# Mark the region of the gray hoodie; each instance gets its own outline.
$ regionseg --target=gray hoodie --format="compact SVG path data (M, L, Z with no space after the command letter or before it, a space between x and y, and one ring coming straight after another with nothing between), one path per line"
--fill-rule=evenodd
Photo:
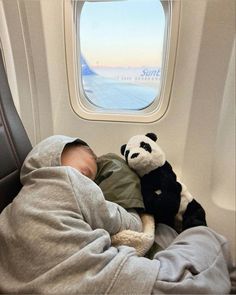
M37 145L26 158L21 171L21 180L23 188L13 202L4 209L0 216L0 293L45 293L106 294L110 293L117 294L132 293L147 294L151 293L159 268L159 262L136 256L134 249L124 246L117 248L112 247L110 236L124 229L141 230L140 220L135 214L131 214L117 204L106 201L100 188L91 180L73 168L61 165L61 154L65 145L77 139L63 136L51 136Z

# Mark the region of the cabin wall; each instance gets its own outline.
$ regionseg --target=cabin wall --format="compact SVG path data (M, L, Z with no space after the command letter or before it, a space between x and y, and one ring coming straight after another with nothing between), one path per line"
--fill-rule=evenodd
M207 0L199 1L193 0L181 1L180 24L174 76L171 92L170 103L166 114L158 121L151 123L138 123L91 121L80 118L73 110L70 104L67 77L65 46L63 4L63 0L37 1L15 1L16 5L12 5L12 1L2 0L0 8L0 15L5 16L5 29L0 29L0 34L10 82L16 104L26 129L33 144L52 134L63 134L81 137L90 144L98 155L110 152L114 152L119 154L120 146L135 134L142 134L153 131L157 133L160 144L165 151L168 159L172 164L179 177L188 187L193 194L206 208L209 225L226 236L230 240L232 253L236 253L235 242L235 129L234 124L235 112L234 108L235 90L235 0Z
M229 1L208 1L206 7L200 47L198 55L198 59L191 104L190 115L182 168L182 180L200 201L207 210L209 225L214 228L223 233L228 232L228 236L234 253L234 262L236 253L235 244L236 237L235 234L236 214L235 197L235 109L234 109L235 97L235 2Z

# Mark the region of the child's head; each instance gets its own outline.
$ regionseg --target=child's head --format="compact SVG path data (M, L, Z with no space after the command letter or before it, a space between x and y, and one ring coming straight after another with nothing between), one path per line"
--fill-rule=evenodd
M74 142L73 143L67 144L64 149L62 153L61 160L61 165L66 166L70 166L76 169L82 173L84 175L93 180L95 179L97 171L97 164L96 160L97 158L96 156L89 146Z

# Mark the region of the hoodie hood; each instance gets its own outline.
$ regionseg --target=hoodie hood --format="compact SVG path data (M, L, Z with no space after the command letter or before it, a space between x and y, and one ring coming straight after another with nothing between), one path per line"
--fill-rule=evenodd
M74 138L61 135L55 135L47 138L42 141L33 148L26 158L22 166L21 171L20 178L23 185L32 172L41 168L45 168L61 166L61 155L64 148L68 143L77 142L83 145L88 145L87 143L78 138Z

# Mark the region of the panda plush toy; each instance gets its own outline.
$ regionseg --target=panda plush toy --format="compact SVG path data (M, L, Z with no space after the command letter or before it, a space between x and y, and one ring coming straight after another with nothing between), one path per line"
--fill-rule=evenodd
M170 226L179 232L188 228L201 225L206 226L205 212L201 205L195 200L187 189L185 185L177 181L177 178L170 164L166 159L165 154L156 142L158 137L153 133L149 133L145 135L137 135L132 137L128 142L121 147L121 152L130 168L134 170L139 175L141 183L141 188L146 212L153 215L156 223L164 223Z

